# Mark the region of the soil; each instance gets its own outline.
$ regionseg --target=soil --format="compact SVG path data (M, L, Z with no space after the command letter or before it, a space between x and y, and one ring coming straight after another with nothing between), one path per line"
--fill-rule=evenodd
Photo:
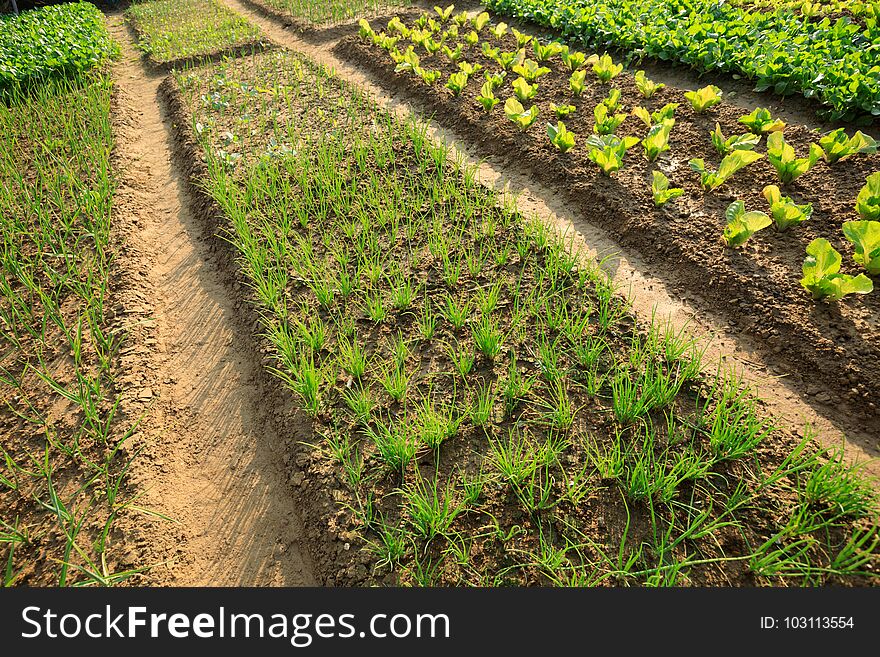
M289 439L274 430L275 407L261 385L261 359L254 349L250 324L245 326L214 249L213 229L192 213L186 178L172 160L171 119L157 92L163 77L146 71L119 14L108 18L112 35L123 45L123 55L112 71L117 82L116 149L120 179L115 222L120 248L115 296L131 337L122 357L128 376L120 382L127 393L122 407L130 418L142 418L135 441L141 451L131 484L142 490L141 506L173 519L173 523L148 515L128 530L152 569L132 583L155 585L312 585L316 583L310 557L303 545L305 534L296 505L289 492L287 470Z
M733 329L760 345L765 358L782 366L798 389L842 417L854 417L867 431L851 437L872 456L878 453L878 334L880 304L874 294L836 304L814 303L798 284L805 245L816 236L825 236L845 255L851 250L838 231L841 222L854 218L851 206L867 175L878 168L879 156L854 157L829 168L823 162L784 191L800 202L813 201L815 209L813 219L801 228L777 235L773 229L757 235L739 251L726 250L717 240L723 226L723 211L734 198L744 199L748 208L763 206L762 186L776 182L775 173L767 162L758 162L714 193L704 194L686 164L689 157L703 157L710 163L717 159L707 136L717 120L727 135L741 132L739 108L724 104L704 115L696 115L686 103L679 106L670 152L657 162L676 186L685 187L684 200L656 211L650 198L650 167L638 153L629 154L626 167L613 179L603 178L582 149L558 155L540 130L519 135L499 110L487 118L475 101L477 90L469 87L459 99L440 86L415 85L406 75L393 73L393 64L353 36L338 43L334 52L362 65L393 89L403 91L486 152L499 158L516 151L519 161L542 183L565 190L566 201L575 204L589 221L607 230L623 247L638 251L647 263L667 267L665 274L682 296L703 296L711 312L726 318ZM592 127L592 108L609 90L594 84L574 104L581 109L566 124L578 135L588 134ZM549 115L548 101L568 102L567 77L559 70L540 79L543 116ZM786 137L801 154L816 136L803 126L789 126ZM681 91L667 87L650 100L649 110L681 99ZM626 103L638 98L630 77L626 73L615 81ZM454 70L444 57L425 57L422 65L449 73ZM637 120L631 118L624 124L623 133L639 134ZM486 66L490 62L477 52L468 58ZM674 157L684 151L688 157Z

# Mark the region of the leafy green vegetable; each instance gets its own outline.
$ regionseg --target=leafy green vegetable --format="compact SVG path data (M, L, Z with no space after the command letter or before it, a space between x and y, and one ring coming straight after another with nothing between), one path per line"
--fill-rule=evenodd
M721 160L718 171L707 169L703 159L693 159L689 161L690 167L701 175L701 184L703 188L710 191L719 187L738 171L748 165L763 157L763 155L753 151L735 150Z
M647 159L652 162L662 153L670 149L668 142L671 130L675 123L675 119L666 119L661 122L651 127L642 142Z
M551 101L550 106L550 110L559 118L563 118L574 112L576 108L574 105L557 105Z
M767 159L776 170L782 183L788 184L811 169L823 154L821 147L814 143L810 145L809 154L807 158L797 158L793 147L786 142L782 132L771 132L767 139Z
M479 35L477 31L473 30L463 36L464 40L467 45L472 46L476 45L479 41Z
M714 85L709 85L696 91L686 91L684 95L691 105L695 112L702 113L707 109L720 103L722 94L721 89Z
M373 30L368 21L363 18L359 20L359 36L363 41L371 37L375 34Z
M491 112L495 105L501 101L494 96L494 87L491 80L487 80L483 85L481 89L481 93L477 98L478 103L482 105L484 109L487 113Z
M537 62L527 58L523 63L513 66L512 71L523 77L527 82L532 83L536 81L541 76L550 73L550 68L539 66Z
M785 231L791 226L801 223L809 219L812 214L813 210L812 204L799 205L794 203L790 198L782 196L780 189L774 185L768 185L763 190L763 194L770 206L771 214L779 231Z
M570 77L569 84L571 90L575 96L581 96L586 86L585 82L586 74L586 70L575 70Z
M823 150L827 162L832 163L857 153L875 153L878 149L878 144L873 138L858 131L850 138L846 135L844 128L838 128L821 137L818 144Z
M491 34L497 39L501 39L507 34L508 28L508 24L501 22L491 28Z
M864 294L873 291L873 281L863 274L859 274L855 277L839 273L842 260L840 255L831 245L828 241L822 238L817 238L810 243L806 250L807 256L802 267L803 277L800 284L810 292L815 300L824 298L835 301L853 293Z
M485 74L486 81L490 82L493 90L498 88L502 86L507 73L504 71L494 74L492 74L487 71Z
M876 220L880 219L880 172L877 172L867 177L866 185L861 189L857 197L855 209L864 220Z
M616 112L620 108L621 104L620 100L621 98L621 91L616 88L612 88L607 96L601 102L607 107L609 112Z
M568 46L564 46L560 54L560 56L565 66L572 72L573 72L581 68L586 62L586 56L583 52L570 51Z
M517 99L521 102L525 102L532 99L537 95L538 89L538 84L529 84L523 77L519 77L513 82L512 86Z
M524 48L529 42L533 38L529 35L521 32L512 27L511 32L514 36L516 40L518 48Z
M462 45L458 44L454 51L445 45L441 46L444 53L450 60L454 62L458 62L462 58L463 54L463 50Z
M549 124L547 126L547 132L552 144L563 153L572 148L575 144L575 135L571 132L567 130L565 125L562 121L558 121L556 126Z
M480 32L490 21L490 15L486 12L481 12L473 18L472 24L476 32Z
M880 275L880 221L853 221L845 222L842 229L845 237L854 244L855 248L854 260L865 268L869 274Z
M481 45L481 50L484 55L488 58L492 60L496 60L500 52L499 48L493 48L487 41L483 41Z
M457 14L453 16L453 20L458 26L463 27L470 21L467 11L462 11Z
M505 114L509 120L518 126L521 131L527 130L535 121L539 113L539 109L537 105L533 105L529 110L525 110L522 104L515 98L509 98L506 102L504 108Z
M656 207L660 207L664 205L669 201L682 195L684 190L680 188L670 188L668 179L660 170L652 170L652 194L654 203Z
M720 126L717 122L714 131L710 133L713 145L720 155L724 156L736 150L753 150L760 142L760 136L752 133L746 133L726 138L722 132Z
M666 87L666 85L662 83L656 83L647 78L644 70L640 70L635 73L635 83L638 90L644 98L649 99L658 91Z
M562 44L552 41L543 46L537 39L532 42L535 55L538 62L543 62L548 60L552 57L561 53L563 49Z
M603 136L593 135L587 138L588 154L589 158L599 166L604 174L609 176L621 168L626 151L639 143L639 139L632 137L626 137L622 139L613 134Z
M593 71L602 83L607 83L622 72L623 68L623 64L615 64L610 56L606 53L600 57L592 56Z
M600 102L594 109L594 116L595 120L594 129L595 134L606 135L613 133L626 118L628 114L624 113L611 114L607 105Z
M731 247L739 246L746 242L754 233L771 225L772 221L768 214L758 211L746 211L743 201L736 200L726 210L725 216L728 221L723 233L723 239L726 244Z
M771 132L783 131L787 123L777 119L773 119L769 110L762 108L757 108L750 113L740 118L739 122L747 126L752 133L758 135L764 135Z
M443 9L438 6L434 6L434 10L438 15L441 21L447 21L450 19L455 8L454 5L450 5Z
M503 70L509 70L512 65L517 61L518 52L501 52L497 57L496 61Z
M452 91L454 95L458 95L463 91L467 84L469 77L465 72L458 72L450 75L448 80L445 86Z
M478 63L474 64L464 61L459 63L459 70L464 73L470 77L482 70L482 65Z

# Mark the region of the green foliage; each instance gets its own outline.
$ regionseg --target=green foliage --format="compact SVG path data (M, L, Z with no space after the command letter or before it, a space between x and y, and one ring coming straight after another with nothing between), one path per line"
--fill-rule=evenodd
M615 64L612 58L606 53L600 57L594 56L591 58L594 72L597 76L601 83L607 83L621 73L623 69L623 64Z
M606 135L614 133L619 126L628 117L626 113L611 114L608 106L604 103L599 103L594 109L594 113L595 123L593 128L595 133L601 135Z
M525 59L523 63L512 66L512 71L520 75L529 83L533 83L541 76L550 73L550 69L546 67L542 67L538 65L538 62L530 59Z
M739 170L763 157L760 153L747 150L735 150L722 159L718 170L714 171L706 168L704 160L696 158L689 161L690 167L700 174L703 188L710 191L719 187Z
M468 82L469 78L468 74L460 71L450 75L445 87L452 91L453 95L458 96L465 88Z
M684 190L680 188L670 188L668 179L660 170L652 170L652 194L654 203L656 207L660 207L664 205L669 201L682 195Z
M790 226L799 224L809 219L812 214L813 210L812 204L799 205L794 203L790 198L782 196L780 189L774 185L768 185L763 189L763 194L770 206L771 214L779 231L786 231Z
M859 215L866 220L876 220L880 219L880 172L876 172L867 177L866 183L857 196L855 208Z
M737 200L730 204L726 211L725 215L728 222L723 233L724 242L731 247L739 246L746 242L754 233L771 225L772 221L768 214L758 211L746 211L742 201Z
M552 41L544 45L542 45L537 39L532 42L535 55L538 62L544 62L548 60L552 57L558 55L563 52L563 46L559 42Z
M828 241L822 238L817 238L811 242L807 249L807 257L804 262L802 269L804 276L801 281L802 286L809 291L815 299L827 299L831 301L836 301L849 294L861 294L870 293L873 289L873 282L863 274L852 276L839 273L842 260L840 255L831 245Z
M751 113L740 118L739 122L745 125L754 134L761 135L784 130L786 123L778 119L773 119L771 113L766 108L756 108Z
M675 119L666 119L650 128L647 134L642 141L646 156L649 161L653 161L662 153L670 149L668 142L671 130L675 123Z
M760 142L760 135L749 133L745 133L741 135L736 135L726 138L721 130L720 124L716 123L715 130L710 133L711 138L713 145L721 156L725 156L736 150L753 150Z
M514 81L512 85L516 98L523 103L534 98L538 92L538 84L529 84L523 77L519 77Z
M570 89L575 96L581 96L586 87L586 81L585 83L586 74L586 70L576 70L570 75L569 84Z
M685 97L690 103L695 112L702 113L707 109L716 105L721 102L722 93L721 89L714 85L709 85L695 91L687 91L684 93Z
M551 101L550 105L550 109L559 119L563 118L573 113L576 109L574 105L557 105Z
M635 83L639 92L644 98L649 99L658 91L666 87L666 85L662 83L656 83L649 79L647 77L644 70L640 70L635 73Z
M575 144L575 135L571 132L567 130L565 125L562 121L558 121L557 125L547 124L547 132L552 144L563 153L572 148Z
M821 147L814 143L810 144L809 155L804 158L797 158L793 147L785 141L783 132L772 132L767 138L767 158L771 165L776 169L782 184L788 184L810 170L823 155Z
M639 139L632 137L620 138L613 134L602 136L592 135L587 139L588 155L593 162L597 164L605 175L609 176L621 168L626 151L639 143Z
M868 273L874 275L880 275L880 221L865 221L853 221L845 222L842 228L844 236L855 245L854 260L865 268Z
M513 122L522 131L527 130L535 121L539 113L539 109L537 105L533 105L529 110L525 110L522 104L515 98L511 98L506 101L504 106L505 114L509 120Z
M489 114L496 104L500 102L495 96L493 83L491 80L487 80L482 86L480 95L476 99L477 101L484 109Z
M857 153L875 153L878 149L878 144L873 138L858 131L851 137L846 136L844 128L838 128L820 138L819 145L823 150L825 159L828 163L833 163Z
M564 46L560 52L560 57L564 64L572 73L578 70L585 65L587 58L584 53L570 50L568 46Z

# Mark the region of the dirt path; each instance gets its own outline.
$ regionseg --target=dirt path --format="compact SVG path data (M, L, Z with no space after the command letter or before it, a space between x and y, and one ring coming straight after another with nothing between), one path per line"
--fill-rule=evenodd
M627 252L605 233L563 200L560 194L535 182L513 162L482 157L477 149L469 145L453 131L430 120L429 135L435 140L444 142L473 165L478 166L480 179L486 185L515 196L520 211L527 215L535 213L567 234L574 234L581 249L600 258L611 256L605 263L605 268L622 291L628 291L635 311L642 317L648 318L653 314L662 321L668 321L677 329L684 328L706 345L709 363L721 361L735 370L759 393L769 413L801 435L807 432L816 434L820 442L826 445L844 445L848 458L856 462L868 462L864 471L880 481L880 445L877 434L842 417L815 408L785 380L785 372L763 359L756 345L733 331L725 320L702 310L699 298L695 295L682 296L675 293L664 279L662 272L646 264L636 254ZM333 40L317 43L300 38L281 23L252 8L241 0L222 0L226 5L245 16L262 29L268 38L278 44L306 54L374 97L380 105L404 117L413 115L424 122L424 114L416 103L384 89L360 69L335 57L331 51L335 44Z
M145 416L136 439L143 448L132 482L145 493L139 504L176 520L172 523L152 518L141 524L137 548L146 555L145 562L157 564L139 584L191 586L207 585L315 585L311 564L303 544L304 536L282 460L284 440L271 430L271 409L266 408L258 385L260 358L251 352L250 327L240 326L237 308L212 257L209 236L186 209L185 181L172 162L169 125L156 93L163 76L146 70L119 13L107 17L112 35L122 46L123 54L113 73L117 84L117 155L122 166L115 221L124 246L117 261L121 280L116 301L131 337L121 363L131 376L122 382L128 414Z

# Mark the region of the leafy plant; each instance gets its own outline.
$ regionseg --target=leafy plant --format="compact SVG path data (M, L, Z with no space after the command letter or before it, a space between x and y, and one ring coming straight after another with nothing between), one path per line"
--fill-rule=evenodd
M758 211L746 211L743 201L736 200L726 210L725 216L728 221L723 233L723 239L726 244L731 247L739 246L746 242L754 233L771 225L772 221L768 214Z
M880 221L872 221L864 220L844 222L842 229L844 236L855 245L854 260L865 268L868 273L874 275L880 275Z
M823 150L825 159L829 164L858 153L875 153L878 149L878 144L873 138L858 131L851 137L847 137L844 128L838 128L820 138L819 145Z
M563 51L563 46L559 42L552 41L543 46L537 39L532 42L535 55L538 62L543 62L549 60L550 58L559 54Z
M575 96L581 96L586 86L585 80L586 76L586 70L576 70L571 74L569 81L569 87Z
M831 245L828 241L822 238L817 238L810 243L806 250L807 256L803 264L802 269L804 275L800 284L811 293L814 299L827 299L833 301L838 300L849 294L864 294L873 291L873 281L863 274L853 276L839 273L842 260L840 255Z
M523 77L519 77L514 81L512 85L516 98L521 102L525 102L534 98L538 92L538 84L529 84Z
M784 130L786 123L778 119L773 119L771 113L767 109L758 107L754 109L750 114L740 117L738 121L746 126L753 134L760 135L765 135L771 132L775 132Z
M675 123L675 119L667 119L650 128L647 134L642 141L647 159L652 162L662 153L670 149L668 142L671 130Z
M531 59L526 59L523 63L513 66L512 71L523 77L527 82L532 83L536 81L541 76L550 73L550 68L538 66L538 62Z
M465 73L469 78L479 72L483 68L481 64L478 63L474 64L468 62L464 61L458 64L460 72Z
M416 74L422 79L424 83L430 86L434 84L438 80L439 80L442 74L440 70L432 70L424 69L420 68L415 69Z
M781 132L772 132L767 139L767 159L776 170L782 183L788 184L811 169L823 155L821 147L814 143L810 144L809 155L805 158L797 158L793 147L787 143Z
M790 198L782 196L780 189L774 185L768 185L763 190L763 194L770 205L771 214L779 231L784 231L791 226L801 223L809 219L812 214L813 209L812 204L798 205L793 202Z
M564 64L569 70L571 73L583 67L586 62L587 57L584 53L570 50L568 46L564 46L560 52L560 57Z
M691 105L695 112L702 113L707 109L721 103L722 91L719 87L713 85L709 85L695 91L686 91L684 95Z
M530 42L532 38L530 35L520 32L514 28L512 28L511 31L516 40L518 48L523 48Z
M490 15L486 12L481 12L474 17L472 21L472 25L477 32L479 32L488 24L490 20Z
M517 52L501 52L495 60L501 68L505 71L510 69L512 65L517 62L518 56Z
M359 36L362 40L366 40L372 37L375 33L368 21L363 18L359 20Z
M668 178L660 170L652 170L652 194L654 203L656 207L660 207L664 205L669 201L682 195L684 190L680 188L670 188Z
M616 112L621 106L621 91L616 88L612 88L609 93L601 102L608 108L609 112Z
M551 101L550 106L550 110L559 118L563 118L574 112L576 108L574 105L557 105Z
M855 208L859 215L866 220L876 220L880 219L880 172L875 172L866 178L866 184L860 191L857 197Z
M434 10L442 22L446 22L450 19L455 8L454 5L450 5L443 9L438 6L434 6Z
M644 70L640 70L635 73L635 83L638 90L643 97L647 99L651 98L656 92L663 89L666 85L662 83L656 83L649 79L647 77Z
M557 125L547 124L547 132L552 144L563 153L566 152L575 145L575 136L572 132L568 131L565 125L562 121L558 121Z
M496 60L501 49L493 47L486 41L481 43L481 48L483 55L492 60Z
M462 58L463 54L463 50L462 45L458 44L454 51L445 45L442 48L443 52L448 58L454 62L458 62Z
M491 28L491 32L494 37L499 40L503 38L507 34L508 26L505 22L501 22Z
M537 105L533 105L529 110L525 110L522 104L515 98L511 98L506 101L504 106L505 114L509 120L513 122L523 132L529 128L535 121L539 113L539 109Z
M763 155L754 151L736 150L724 157L721 161L717 171L707 169L703 159L696 158L689 161L690 167L700 174L703 188L710 191L719 187L739 170L763 157Z
M447 88L451 90L456 97L463 91L467 84L469 77L466 73L460 71L451 74L445 86Z
M615 64L612 58L607 53L599 57L593 57L593 71L597 76L601 83L607 83L622 72L623 68L623 64Z
M463 38L465 43L469 46L475 46L479 41L479 35L477 31L473 30L465 34Z
M481 93L476 99L483 107L488 114L500 100L495 97L493 84L491 80L487 80L483 85L481 89Z
M606 135L614 133L627 116L625 113L609 114L609 110L607 105L603 103L599 103L594 109L594 116L595 120L594 129L595 134Z
M620 138L613 134L603 136L591 135L586 142L589 149L588 154L589 158L600 167L603 173L609 176L621 168L626 151L639 143L639 138L629 137Z
M720 124L716 123L715 130L710 133L711 138L713 145L720 155L725 156L736 150L753 150L760 142L760 135L749 133L745 133L740 135L736 135L726 138L721 130Z

